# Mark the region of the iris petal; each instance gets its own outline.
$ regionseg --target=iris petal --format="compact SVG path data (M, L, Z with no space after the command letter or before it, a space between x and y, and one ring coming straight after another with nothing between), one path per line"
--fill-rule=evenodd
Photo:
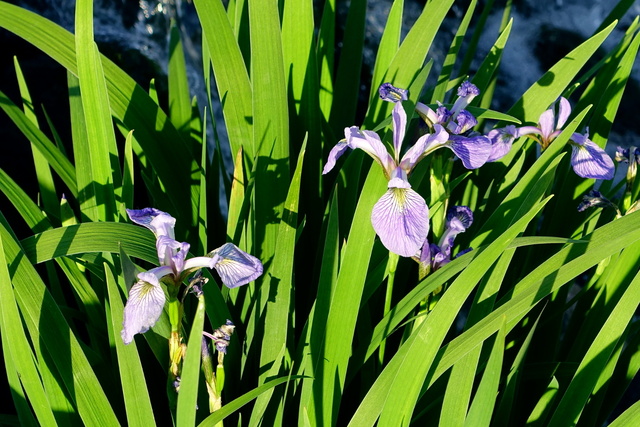
M327 173L332 170L335 165L337 160L349 147L346 140L341 140L332 148L330 152L322 173L323 175Z
M134 284L129 292L129 297L124 310L123 328L121 334L124 343L128 344L133 340L133 336L138 333L143 333L153 326L160 316L162 312L165 302L165 295L155 274L146 272L138 274L138 283Z
M380 238L384 246L392 252L407 257L416 256L426 239L429 229L429 211L425 201L418 193L409 188L389 188L374 206L371 218L373 227Z
M614 165L612 159L607 155L605 151L585 136L574 134L571 141L572 149L571 164L574 170L577 175L584 178L601 179L612 179L614 175Z
M255 257L243 251L233 244L228 243L213 251L211 254L215 262L214 266L225 286L233 288L246 284L254 280L262 274L263 270L262 263Z
M166 236L174 238L174 228L176 220L170 215L164 212L154 208L146 208L138 210L134 210L126 209L127 213L132 222L150 229L157 237Z
M465 137L454 135L451 138L451 142L447 145L461 160L466 169L475 169L485 164L492 152L492 147L491 140L485 136Z
M394 152L396 161L398 161L402 143L405 135L407 116L405 111L400 102L397 102L392 112L393 126L393 132Z

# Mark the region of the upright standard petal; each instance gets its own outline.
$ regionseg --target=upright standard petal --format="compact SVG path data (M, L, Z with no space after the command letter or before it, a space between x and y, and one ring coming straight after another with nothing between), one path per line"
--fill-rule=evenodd
M149 228L157 237L164 236L169 236L170 238L174 238L174 228L176 220L170 215L164 212L154 208L145 208L138 210L133 210L127 209L126 211L131 221L139 225Z
M161 265L171 267L176 278L177 279L180 275L184 267L184 263L190 247L189 243L183 242L179 242L167 236L159 236L156 242L156 245L159 261Z
M556 130L560 129L563 127L571 113L571 107L569 102L565 97L560 97L559 101L556 128Z
M477 120L472 114L465 110L461 110L455 119L448 123L447 128L451 133L457 135L462 134L468 131L473 128L477 124Z
M407 117L406 113L402 105L399 101L394 107L392 112L393 128L394 160L399 163L399 159L401 148L402 143L405 136L406 129Z
M440 125L434 125L434 133L430 134L426 134L419 138L409 150L407 150L400 163L400 167L408 173L409 173L418 162L427 155L446 144L449 139L449 133Z
M246 284L254 280L262 274L263 270L263 266L259 259L243 251L230 242L226 244L208 254L214 259L213 265L226 287L233 288Z
M405 187L400 187L402 179L396 178L389 183L389 188L374 206L371 217L372 225L385 247L392 252L402 256L409 257L416 256L426 239L429 229L429 211L425 201L417 192L409 188L409 184L405 182Z
M572 147L571 164L574 170L577 175L584 178L601 179L612 179L614 175L615 169L612 159L607 155L605 151L589 139L587 134L583 135L574 133L570 141Z
M124 314L123 327L121 334L124 343L128 344L133 340L133 336L138 333L143 333L153 326L160 316L164 306L166 297L156 275L148 272L138 274L138 282L132 286L129 292L129 297L124 309Z
M492 144L488 137L483 135L471 137L464 137L456 135L452 135L449 143L447 145L461 160L464 166L468 169L475 169L480 167L486 163L492 152Z

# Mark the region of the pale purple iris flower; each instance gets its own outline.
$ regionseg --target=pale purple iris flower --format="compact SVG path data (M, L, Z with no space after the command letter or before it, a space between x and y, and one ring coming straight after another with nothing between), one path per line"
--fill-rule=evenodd
M561 132L571 113L571 106L566 98L562 97L558 101L557 114L553 106L542 113L539 119L538 126L525 126L518 128L507 126L506 128L493 130L489 134L494 145L494 151L490 157L491 161L501 158L508 151L506 147L511 145L514 139L521 136L528 135L539 142L544 151ZM612 160L603 149L589 139L587 130L586 134L573 133L569 141L572 148L571 161L572 168L577 175L584 178L601 179L612 179L614 174L614 165Z
M339 142L331 151L322 173L327 174L335 165L337 159L349 148L354 149L358 148L366 152L381 166L388 181L388 190L374 206L371 217L372 225L385 247L394 253L407 257L415 255L421 246L429 231L429 211L425 200L411 188L407 178L415 166L426 154L425 150L435 145L445 144L448 139L448 134L443 127L438 125L434 133L422 136L401 158L400 155L405 134L407 121L406 113L400 101L406 97L406 93L390 85L383 85L380 90L381 97L386 100L397 100L392 112L393 134L393 156L389 153L377 133L367 130L361 130L354 126L345 129L345 139Z
M407 99L406 90L397 88L386 82L379 88L381 99L396 103L392 112L393 134L393 155L391 155L376 133L368 130L361 130L354 126L345 129L345 138L336 144L330 152L322 174L328 173L335 165L338 158L349 148L353 149L358 148L366 152L381 166L388 181L388 190L374 206L371 217L373 227L387 249L402 256L409 257L414 256L421 248L429 232L428 208L424 199L412 189L408 181L408 176L417 163L426 156L439 148L446 147L452 150L462 161L464 166L469 169L475 169L485 163L491 151L491 142L486 136L450 135L443 125L450 126L454 132L467 133L477 123L474 117L463 109L479 92L471 83L465 82L458 91L459 98L454 105L455 111L450 111L443 107L434 112L423 104L417 103L430 111L440 122L431 124L432 133L423 135L400 157L407 121L407 116L401 102Z
M539 137L532 137L539 142L543 150L547 148L552 141L559 135L571 112L571 107L567 99L563 97L561 97L558 102L557 115L554 111L554 106L552 106L541 114L538 122L538 126L526 126L519 128L519 136L530 135L536 134Z
M121 335L125 344L129 344L136 333L143 333L153 326L161 314L166 300L165 293L159 282L168 286L179 287L188 275L202 268L215 268L226 287L232 288L246 284L254 280L262 274L263 266L258 259L246 253L229 242L205 256L186 259L190 247L188 243L176 241L174 233L175 218L166 213L154 208L146 208L139 210L126 210L132 222L149 228L156 236L156 247L160 266L137 275L138 280L129 291L129 297L124 310L123 328Z
M447 213L446 226L445 231L442 235L438 244L430 243L425 239L423 246L419 255L414 258L419 262L421 271L425 274L435 271L448 263L452 260L451 256L453 244L457 235L466 231L473 224L473 214L470 208L466 206L453 206ZM458 253L458 257L471 250L471 248Z

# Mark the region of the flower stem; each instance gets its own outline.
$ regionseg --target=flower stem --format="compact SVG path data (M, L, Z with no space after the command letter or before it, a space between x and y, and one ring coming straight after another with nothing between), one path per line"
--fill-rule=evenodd
M391 303L393 291L393 287L397 265L399 259L399 255L389 252L389 257L387 265L387 271L388 275L383 315L384 317L390 311L391 307ZM380 342L379 353L379 360L381 366L384 362L384 357L386 344L386 340L384 339Z

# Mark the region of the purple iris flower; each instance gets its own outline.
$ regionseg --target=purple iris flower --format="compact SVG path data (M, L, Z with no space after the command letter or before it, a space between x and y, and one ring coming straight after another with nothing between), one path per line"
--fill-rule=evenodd
M456 117L444 107L439 108L437 113L424 106L435 115L440 114L441 123L432 124L433 133L422 136L400 157L408 117L400 101L406 99L406 92L387 83L379 88L380 98L396 103L392 112L393 134L393 157L389 152L376 133L368 130L361 130L354 126L345 129L345 138L336 144L330 152L322 174L328 173L335 165L338 158L349 148L353 149L358 148L366 152L381 166L388 181L388 190L374 206L371 219L374 229L387 249L402 256L414 256L421 248L429 232L428 208L423 198L412 189L408 181L408 176L419 161L432 152L443 147L451 149L462 161L466 168L473 169L485 163L491 151L491 142L487 137L477 136L449 135L442 124L453 123L454 129L466 132L475 124L475 118L463 110L459 110ZM459 94L464 100L457 104L464 106L476 95L470 82Z
M201 268L215 268L224 284L231 288L249 283L262 274L263 266L258 259L246 253L229 242L205 256L186 259L190 247L188 243L175 241L174 234L175 218L166 213L154 208L146 208L139 210L127 210L130 219L135 223L149 228L156 236L156 246L160 266L137 275L138 280L129 291L129 298L125 306L123 328L121 335L125 344L131 343L135 334L145 332L153 325L161 315L166 299L165 293L159 282L162 282L167 286L179 287L187 276Z
M571 112L571 107L567 99L562 96L559 101L557 116L554 110L554 106L553 106L542 113L539 118L538 126L526 126L519 128L519 136L537 134L539 138L534 137L532 138L537 139L543 149L546 149L553 140L559 135Z
M339 142L330 153L322 174L328 173L335 165L336 160L348 148L354 149L358 148L364 151L380 164L388 181L388 190L374 206L371 218L373 227L387 249L402 256L413 256L418 251L429 231L428 208L424 199L412 189L407 177L420 159L424 158L424 153L416 149L433 143L445 143L448 139L448 133L439 125L435 133L422 136L400 159L401 144L404 138L407 118L402 105L398 102L392 111L393 127L393 157L389 153L377 134L368 130L361 130L356 127L345 128L345 139Z
M420 268L425 274L425 275L440 268L451 261L451 254L453 244L457 235L466 231L473 224L473 214L470 208L466 206L454 206L447 212L446 227L445 231L437 245L429 242L425 239L419 258L414 258L420 263ZM458 257L471 250L459 251Z

